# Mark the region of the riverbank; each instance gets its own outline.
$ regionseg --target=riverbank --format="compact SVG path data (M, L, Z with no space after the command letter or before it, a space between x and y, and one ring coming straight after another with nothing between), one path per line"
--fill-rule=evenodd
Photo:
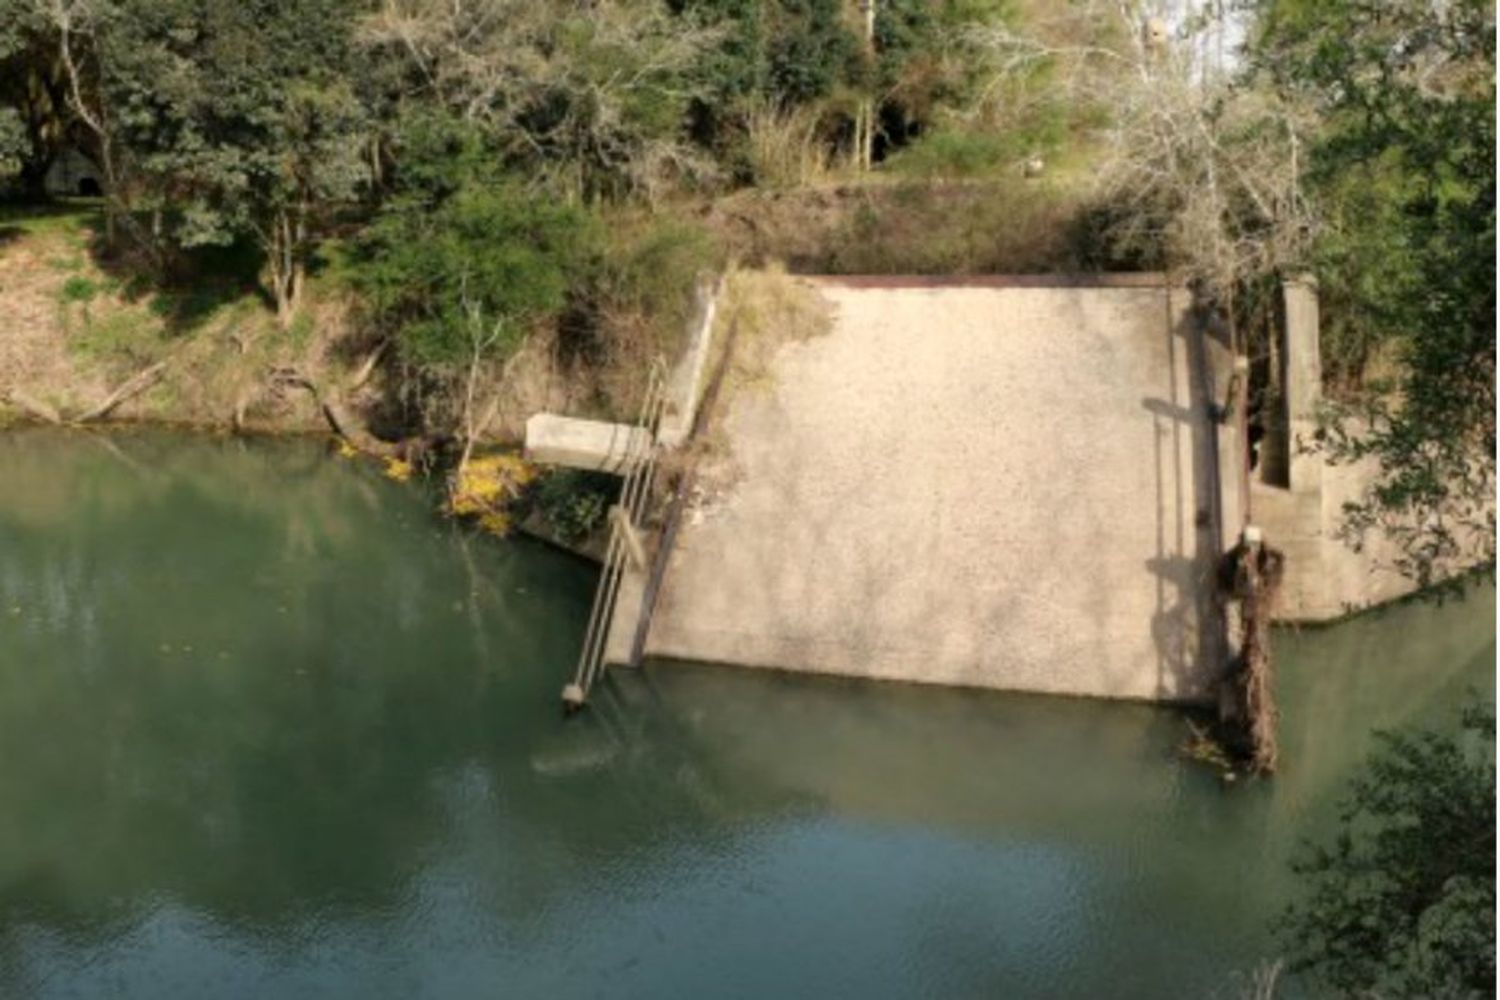
M0 205L0 295L6 306L0 349L0 423L76 421L83 418L274 434L330 430L377 452L408 438L451 435L459 419L450 372L415 370L369 317L347 274L344 243L328 239L313 257L297 314L281 323L263 287L258 255L238 247L194 257L186 274L166 278L149 262L110 257L101 251L101 209L95 200L66 199L40 206ZM676 261L658 261L656 298L610 321L633 327L634 345L564 344L566 324L551 316L527 334L500 370L481 371L472 391L491 402L474 434L482 445L518 445L528 415L546 409L607 415L634 402L639 374L656 336L648 327L675 323L673 296L690 297L692 273L678 274ZM617 265L634 266L661 234L646 220L621 218L615 228ZM93 412L125 390L102 414Z
M264 282L258 250L239 246L196 252L173 265L186 271L166 279L150 261L109 258L101 253L102 219L98 200L69 198L42 205L0 205L0 296L7 306L0 348L0 421L85 413L153 364L166 362L158 380L111 411L110 418L202 427L299 432L328 426L307 384L339 394L351 414L385 440L455 422L452 400L432 397L432 385L414 381L371 322L350 286L348 234L328 238L312 255L299 311L287 325L280 324ZM609 209L601 261L563 312L537 323L499 375L478 385L478 396L498 401L478 432L494 444L518 442L527 416L545 410L614 419L634 412L643 372L654 356L674 354L699 275L721 270L727 262L806 273L963 274L1075 271L1121 264L1101 255L1078 182L1061 175L1018 187L1001 179L963 183L897 174L783 190L748 189L710 197L683 198L648 210L623 205Z

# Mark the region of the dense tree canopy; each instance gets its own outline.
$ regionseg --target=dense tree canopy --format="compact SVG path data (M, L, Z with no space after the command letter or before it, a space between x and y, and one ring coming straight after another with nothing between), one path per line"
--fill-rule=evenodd
M1176 267L1210 284L1226 299L1296 268L1322 279L1329 381L1343 407L1322 443L1336 459L1377 458L1384 476L1349 518L1352 534L1376 527L1398 535L1410 554L1406 570L1424 581L1477 546L1493 557L1494 391L1494 10L1490 0L1263 0L1237 5L1196 3L1177 19L1152 18L1156 5L1028 0L71 0L0 0L0 182L22 197L39 198L48 169L65 148L78 147L99 165L106 186L106 251L166 274L201 246L253 248L282 326L290 327L320 244L337 234L364 248L351 259L374 320L417 364L452 355L456 289L493 317L543 317L576 298L576 257L603 215L719 194L747 184L786 188L884 166L905 177L982 176L1006 199L1057 202L1057 226L1075 227L1099 260ZM1074 163L1067 183L1023 186L1021 168L1050 154ZM492 257L538 283L533 300L474 269ZM421 272L416 247L455 273ZM534 259L512 254L525 239L539 240Z
M1463 552L1468 536L1488 538L1492 560L1495 429L1495 199L1494 10L1486 0L1434 4L1419 0L1321 0L1317 3L1281 0L1268 5L1257 55L1279 84L1315 108L1320 126L1309 151L1309 184L1319 204L1322 229L1314 260L1331 320L1327 354L1337 374L1357 373L1382 349L1398 363L1390 376L1371 381L1353 409L1362 422L1335 426L1328 442L1337 458L1377 457L1384 473L1377 487L1353 512L1351 528L1387 527L1406 541L1409 571L1426 583L1440 565Z

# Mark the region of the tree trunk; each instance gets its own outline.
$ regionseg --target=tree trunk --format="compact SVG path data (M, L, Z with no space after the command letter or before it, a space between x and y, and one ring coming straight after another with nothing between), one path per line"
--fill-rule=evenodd
M305 239L305 226L300 208L295 220L287 210L281 208L275 215L268 238L263 240L278 323L282 330L288 329L296 315L305 278L305 265L301 253L301 247Z
M873 163L873 147L875 127L877 76L877 63L875 41L876 0L859 0L863 18L863 50L862 55L866 76L867 93L860 102L856 114L856 167L861 170L870 171Z
M50 158L46 160L27 160L22 163L19 175L22 195L26 201L35 203L45 201L47 197L46 182L46 175L51 163Z
M112 249L116 246L118 205L123 194L116 172L112 149L111 133L106 120L103 106L91 109L84 98L80 73L72 51L71 38L73 30L72 11L59 5L54 12L54 20L59 30L59 51L67 77L74 111L80 120L95 136L99 145L100 163L104 173L106 186L104 207L105 237L106 248Z

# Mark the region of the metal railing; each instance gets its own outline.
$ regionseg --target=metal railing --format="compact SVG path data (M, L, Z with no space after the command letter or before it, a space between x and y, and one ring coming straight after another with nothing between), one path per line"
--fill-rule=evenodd
M596 590L581 651L573 679L564 688L562 694L565 709L572 711L584 706L593 685L603 670L614 613L627 561L637 547L644 516L653 488L660 448L657 434L666 405L666 372L664 363L657 361L651 366L647 387L623 464L625 475L618 504L611 510L611 529L601 574Z

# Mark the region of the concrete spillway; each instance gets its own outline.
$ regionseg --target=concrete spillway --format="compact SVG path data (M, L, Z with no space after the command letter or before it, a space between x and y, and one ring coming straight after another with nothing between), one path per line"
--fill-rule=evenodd
M1210 399L1222 397L1231 366L1227 350L1196 327L1187 290L1152 276L1123 276L1103 285L1027 278L961 281L809 279L833 311L828 333L778 348L765 384L727 390L714 417L725 456L680 524L646 639L646 655L922 682L1159 700L1207 698L1227 658L1211 577L1222 542L1241 522L1218 471L1234 436L1210 417ZM628 610L618 616L611 648L618 659L637 623Z

